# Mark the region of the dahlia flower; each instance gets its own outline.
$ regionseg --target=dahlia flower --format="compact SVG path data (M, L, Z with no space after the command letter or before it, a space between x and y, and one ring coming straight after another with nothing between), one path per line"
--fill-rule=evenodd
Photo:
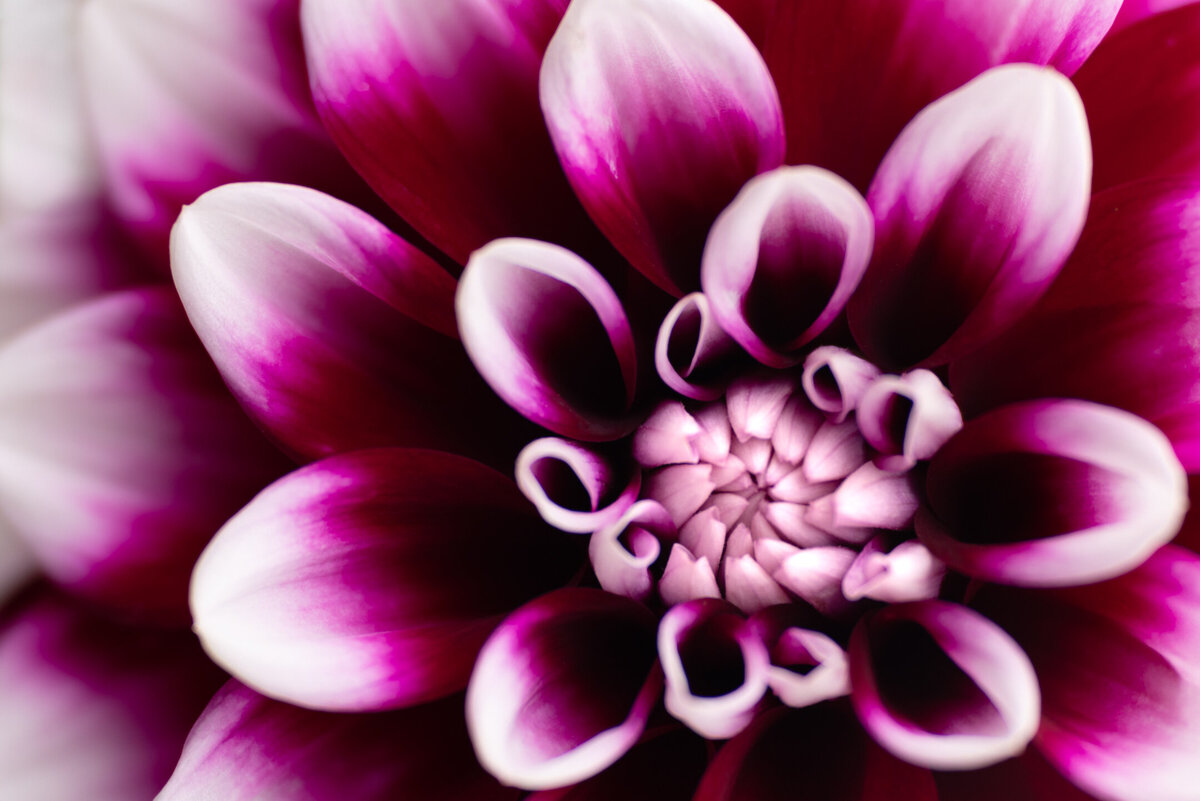
M308 187L253 182L216 188L182 211L171 236L172 273L189 318L233 393L261 427L307 465L269 486L223 527L198 561L190 590L195 626L209 654L235 677L201 715L162 798L781 799L1099 798L1114 801L1176 801L1200 797L1200 559L1190 549L1188 473L1198 468L1193 272L1200 261L1200 7L1135 7L1109 37L1120 2L794 2L682 0L303 0L301 15L313 97L332 139L378 194L432 246L464 266L459 277L361 210Z

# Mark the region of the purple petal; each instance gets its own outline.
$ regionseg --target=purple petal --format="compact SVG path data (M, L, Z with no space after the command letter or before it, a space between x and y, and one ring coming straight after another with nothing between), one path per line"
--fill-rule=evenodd
M671 389L693 400L711 401L720 398L732 364L741 352L737 345L716 322L709 301L703 293L693 292L681 298L663 320L655 345L655 364L658 375Z
M874 225L870 210L858 192L840 177L815 167L782 167L752 179L713 223L703 255L701 281L719 325L756 359L773 367L788 367L800 360L800 348L824 331L840 313L865 272L872 253Z
M1167 546L1130 574L1104 583L1074 589L1037 591L987 587L974 603L1008 629L1026 649L1038 673L1043 695L1043 722L1035 742L1043 755L1073 782L1096 796L1113 801L1179 801L1188 797L1200 781L1200 763L1194 758L1200 748L1200 677L1196 669L1200 655L1200 557L1180 549Z
M675 527L666 510L654 500L642 500L634 504L613 524L595 532L589 541L589 555L597 580L606 591L644 602L650 597L654 587L654 579L649 569L658 561L661 551L660 540L673 539L676 533Z
M625 801L690 801L707 762L707 749L705 741L688 731L682 729L652 737L633 747L628 754L611 767L592 778L571 787L531 794L526 801L611 801L617 797Z
M934 554L955 569L982 579L1028 586L1066 586L1108 579L1134 568L1176 535L1188 504L1186 476L1165 436L1150 424L1126 412L1084 401L1048 400L1006 406L970 421L931 461L927 477L928 508L918 515L915 530Z
M733 606L717 599L702 599L675 605L660 620L658 632L658 651L666 681L666 707L668 712L708 739L724 739L734 735L750 723L767 689L766 681L769 659L766 646Z
M183 632L136 628L114 623L54 593L36 592L7 607L0 628L0 702L5 710L0 725L0 797L25 801L52 801L87 798L96 801L127 801L152 798L170 774L192 722L223 677L204 657L193 638Z
M560 530L575 533L589 533L614 524L637 501L642 476L635 466L621 465L605 454L577 443L556 438L543 438L531 442L518 455L515 470L517 485L538 510L544 520Z
M851 412L855 410L863 395L879 375L880 371L876 366L846 350L835 346L823 346L812 350L804 360L802 382L805 393L812 405L831 416L833 422L842 423Z
M579 567L579 553L570 539L542 525L508 478L466 458L431 451L379 449L333 457L290 474L267 489L223 528L198 562L191 587L195 627L211 656L245 683L270 696L313 708L356 711L413 705L463 689L477 650L503 614L534 595L567 582Z
M1200 44L1200 8L1193 5L1158 14L1109 37L1075 78L1093 133L1095 168L1094 190L1098 192L1130 181L1197 173L1200 168L1200 144L1194 134L1200 123L1200 62L1194 56ZM1128 2L1124 6L1135 8L1141 3Z
M866 195L875 217L877 245L872 263L848 308L851 331L869 359L888 368L941 364L978 346L1011 324L1028 309L1055 276L1076 243L1084 221L1090 189L1091 159L1087 124L1081 103L1071 83L1054 71L1025 65L997 67L923 110L894 142Z
M907 470L934 455L963 425L962 414L950 392L936 375L927 370L919 369L897 376L882 376L872 383L861 397L856 414L856 420L863 438L882 455L875 460L878 466L886 470Z
M478 757L487 769L505 783L529 789L548 789L587 779L610 766L637 742L660 695L662 680L654 655L653 616L641 604L594 589L561 589L530 602L509 616L497 629L482 649L467 691L467 722Z
M456 302L459 329L467 352L482 376L505 401L530 420L564 436L592 441L616 439L633 427L627 415L635 391L636 355L632 332L618 296L593 267L572 252L551 243L502 238L473 253L459 284Z
M960 770L987 766L1023 752L1038 728L1040 704L1037 678L1022 648L1000 627L970 609L947 602L930 600L889 606L862 619L854 631L849 648L853 703L859 718L875 739L893 754L913 764L936 769Z
M263 697L233 680L220 691L204 711L187 740L181 761L157 801L190 801L198 798L244 801L285 798L291 801L458 801L515 801L521 792L502 786L482 770L473 756L462 720L462 696L395 712L369 715L341 715L298 708Z
M843 0L834 4L820 0L718 0L748 32L762 52L781 92L788 136L788 164L818 164L844 177L863 191L887 149L912 117L928 104L994 66L1017 61L1050 66L1068 75L1082 64L1107 31L1120 6L1120 0L1028 0L1020 3L972 0Z
M928 771L903 763L876 746L859 726L848 703L836 702L810 706L799 710L775 709L758 716L746 730L721 748L709 766L693 801L794 801L799 798L827 801L937 801L932 776Z
M184 620L188 576L199 553L217 528L263 485L288 468L285 460L261 437L234 402L192 332L173 292L166 288L128 290L94 300L50 318L7 343L0 352L0 498L6 523L29 544L52 579L94 600L146 616Z
M571 4L546 52L540 83L541 103L554 144L574 188L593 219L631 264L660 286L677 295L698 288L700 256L709 227L747 180L782 163L784 141L778 95L761 56L735 23L713 3L695 0L579 0Z

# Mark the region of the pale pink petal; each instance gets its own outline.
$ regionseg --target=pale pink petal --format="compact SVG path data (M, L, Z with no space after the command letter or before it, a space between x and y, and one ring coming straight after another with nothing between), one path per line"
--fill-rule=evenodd
M725 402L730 423L736 438L743 442L751 438L770 439L790 399L797 389L795 381L785 374L777 373L746 377L735 382L728 389Z
M834 423L843 422L850 413L855 410L864 394L879 375L879 369L871 363L842 348L834 346L822 346L810 352L803 363L802 385L807 396L812 405L830 415Z
M701 426L679 401L667 401L658 406L638 429L633 438L632 448L635 460L644 467L657 467L672 464L697 464L700 458L694 441L701 433Z
M703 293L693 292L680 299L663 320L655 345L655 364L658 375L671 389L691 399L706 401L715 400L721 396L724 382L740 351L735 343L717 322L712 312L708 298Z
M827 616L837 617L850 607L850 602L842 593L841 588L844 576L855 558L855 552L847 548L835 546L818 546L805 548L786 559L772 575L784 587Z
M667 509L674 524L678 527L682 526L706 503L716 486L711 480L712 466L707 464L686 464L669 466L649 474L645 480L645 489L642 496L655 499Z
M835 491L811 501L806 519L835 533L839 530L861 528L881 528L899 530L909 528L919 505L915 478L909 473L893 473L882 470L870 462L861 466L837 486Z
M515 468L516 485L534 505L545 521L561 530L573 533L589 533L613 524L627 512L637 499L641 484L641 475L636 466L622 465L603 453L571 441L554 438L541 438L528 444L518 455Z
M864 439L881 454L875 461L878 466L886 470L906 470L933 456L942 445L962 427L962 415L950 392L936 375L927 370L919 369L897 376L883 376L874 381L861 398L856 415L857 423Z
M865 447L855 420L847 420L841 423L825 422L817 430L804 456L802 467L804 479L812 483L819 483L845 478L867 461Z
M672 547L664 572L659 583L659 593L665 603L672 606L703 598L712 598L717 599L722 598L711 563L707 557L696 557L683 545L676 543Z
M850 692L848 660L842 647L824 633L793 627L785 629L773 644L769 643L772 665L768 672L768 686L788 706L799 708L846 695Z
M612 525L595 532L589 540L589 555L593 569L602 588L609 592L645 602L653 592L654 582L650 569L660 557L661 549L660 540L669 540L675 536L675 527L665 509L654 500L641 500L634 504Z
M805 455L817 431L824 421L822 415L798 393L787 402L770 437L776 453L794 464L799 462Z
M914 540L903 541L890 550L886 550L885 537L879 536L868 542L847 571L842 581L842 592L847 599L854 600L865 598L891 603L921 600L937 597L946 569L945 564L931 554L923 544Z

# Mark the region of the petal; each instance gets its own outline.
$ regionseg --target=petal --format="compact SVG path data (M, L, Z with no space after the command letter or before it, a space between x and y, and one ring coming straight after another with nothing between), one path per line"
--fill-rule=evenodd
M846 695L850 692L848 661L843 648L823 632L791 627L782 632L770 648L772 665L768 672L768 684L779 699L788 706L799 708Z
M675 605L660 620L658 632L658 651L666 681L666 709L703 737L723 740L734 735L748 725L767 690L766 677L769 661L766 647L746 621L729 603L715 599L702 599Z
M825 422L817 430L806 452L801 466L805 480L811 483L821 483L844 478L852 473L867 461L864 444L854 419L840 423Z
M1032 748L1018 757L981 770L935 773L939 801L1011 801L1014 797L1034 801L1097 801L1094 797L1082 791L1046 762L1036 749Z
M6 603L20 588L31 580L38 573L38 564L34 553L12 528L0 518L0 606Z
M534 595L564 583L578 570L579 554L570 539L543 526L507 477L465 458L436 452L404 449L377 449L333 457L297 471L270 486L223 527L197 564L192 584L194 626L212 657L245 683L272 697L312 708L355 711L412 705L463 689L477 650L502 615Z
M876 746L862 730L846 702L817 704L800 710L776 709L760 715L747 729L720 749L710 764L693 801L792 801L800 797L823 801L935 801L937 797L930 772L903 763Z
M659 594L665 603L672 606L703 598L720 599L721 595L710 560L706 556L695 557L689 549L683 545L676 543L672 546L667 564L659 583Z
M498 627L481 651L467 691L467 723L479 760L504 783L530 789L559 787L589 778L611 765L637 743L661 690L661 676L655 661L652 615L638 603L594 589L563 589L540 597L517 610Z
M538 510L544 520L559 529L573 533L589 533L616 523L636 501L641 484L641 475L635 466L621 464L600 451L558 438L543 438L531 442L518 455L515 470L517 485Z
M655 364L658 375L671 389L693 400L712 401L721 396L728 373L741 352L735 343L716 322L707 296L695 291L681 298L663 320L655 345Z
M549 243L502 238L474 253L459 283L456 306L459 329L467 352L482 376L501 397L530 420L564 436L592 441L616 439L633 428L627 415L635 390L636 356L632 332L618 297L592 266L568 250Z
M928 459L963 426L962 415L950 392L935 374L927 370L919 369L897 376L883 376L872 383L863 394L856 413L856 421L864 439L882 455L875 460L877 465L886 470L909 470L919 461Z
M1037 678L1023 650L1000 627L970 609L947 602L930 600L889 606L863 619L854 630L849 648L853 703L860 719L872 736L893 754L913 764L931 768L957 770L984 767L1023 752L1038 727L1040 704Z
M487 394L455 339L453 311L454 278L362 211L314 190L276 184L235 184L211 191L183 211L172 235L173 273L190 318L239 400L270 433L295 452L308 459L375 445L441 447L479 455L494 439L496 426L488 426Z
M77 306L27 330L0 350L0 503L6 522L29 544L52 579L94 600L153 618L185 619L187 578L199 553L217 528L262 486L288 468L285 460L261 437L234 402L192 332L173 292L166 288L123 291Z
M865 189L882 157L906 123L925 106L994 66L1017 61L1050 66L1068 75L1080 66L1104 36L1120 6L1120 0L847 0L834 4L819 0L718 0L749 33L762 52L781 92L788 136L788 164L818 164L844 177L861 190Z
M712 2L698 0L579 0L571 4L547 50L540 81L541 103L555 148L570 180L591 217L630 262L654 282L677 295L698 288L700 255L711 223L749 178L782 164L784 141L778 96L762 58L736 24Z
M937 597L946 572L946 565L931 554L926 546L916 540L905 540L886 552L885 538L880 536L869 541L846 572L840 589L848 600L858 600L865 597L889 603L923 600Z
M592 778L572 787L531 794L526 801L610 801L616 797L627 801L690 801L707 762L706 742L689 731L681 729L644 740L632 748L628 754L611 767Z
M1075 78L1092 129L1095 161L1094 191L1098 192L1131 181L1186 174L1195 175L1200 168L1200 144L1193 133L1200 124L1200 65L1194 54L1200 45L1200 8L1191 6L1160 13L1108 38ZM1128 1L1124 6L1136 8L1140 3Z
M702 431L700 424L679 401L665 401L652 413L638 429L633 438L632 447L635 460L643 467L656 467L673 464L697 464L700 458L695 440L701 435Z
M199 798L244 801L383 801L400 798L414 801L515 801L520 792L503 787L486 774L474 759L461 719L462 696L395 712L370 715L341 715L298 708L264 697L233 680L218 693L200 717L187 740L181 761L156 801L188 801Z
M782 585L826 616L839 617L850 605L841 591L844 576L856 557L851 549L836 546L819 546L804 548L786 559L771 575Z
M1177 533L1188 505L1186 476L1165 436L1150 424L1126 412L1083 401L1051 400L1010 405L974 419L931 460L926 482L929 506L918 515L915 530L933 554L955 569L982 579L1029 586L1066 586L1108 579L1136 567Z
M1035 742L1047 760L1088 793L1114 801L1181 801L1192 796L1200 778L1200 765L1194 757L1200 747L1200 672L1200 558L1181 549L1167 546L1131 573L1110 581L1081 588L1036 591L989 587L972 602L1010 631L1030 654L1043 690L1043 722Z
M877 245L872 263L848 308L851 331L869 359L886 367L941 364L972 349L1007 327L1028 309L1055 276L1076 243L1084 221L1090 189L1091 161L1088 128L1081 103L1071 83L1054 71L1025 65L1011 65L994 69L923 110L894 142L866 195L875 217Z
M868 266L873 245L874 221L864 199L843 179L818 167L782 167L752 179L713 223L703 255L701 281L719 325L755 358L772 367L789 367L801 359L799 349L824 331L841 312Z
M1126 0L1122 4L1116 19L1110 32L1110 36L1117 31L1147 17L1162 13L1181 6L1187 5L1195 0Z
M833 493L817 498L811 502L805 519L834 533L844 529L869 528L882 528L894 530L904 530L909 528L919 505L919 499L915 478L909 473L891 473L880 469L871 463L866 463L845 478Z
M802 382L805 393L812 405L831 416L834 423L841 423L856 408L863 395L879 375L879 369L869 362L842 348L834 346L823 346L812 350L804 360Z
M0 720L0 797L25 801L58 801L75 798L115 801L152 798L170 774L192 722L223 677L204 657L193 638L183 632L135 628L102 618L81 605L49 592L35 592L8 606L0 630L0 703L5 711Z
M661 551L660 539L665 540L675 536L675 527L665 509L654 500L642 500L634 504L612 525L595 532L589 541L589 556L598 581L605 591L646 602L653 590L655 581L649 569L658 561Z
M449 0L431 5L421 0L304 0L301 13L313 93L320 114L337 145L377 192L428 240L461 263L490 240L510 235L555 240L573 246L600 240L572 192L555 157L538 104L537 84L543 53L567 5L567 0Z

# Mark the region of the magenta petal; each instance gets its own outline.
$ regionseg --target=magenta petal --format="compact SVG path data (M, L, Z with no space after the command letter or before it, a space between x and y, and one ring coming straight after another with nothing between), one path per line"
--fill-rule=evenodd
M1109 35L1110 36L1117 31L1148 17L1165 12L1178 7L1190 4L1196 0L1124 0Z
M877 243L872 263L847 309L854 338L872 361L889 368L940 364L973 349L1011 324L1032 305L1057 274L1082 230L1090 189L1091 160L1088 127L1081 102L1070 82L1054 71L1025 65L997 67L925 109L906 128L886 155L866 197L875 217Z
M935 774L939 801L1012 801L1017 798L1027 801L1098 801L1095 797L1081 790L1049 764L1036 748L1030 748L1022 755L982 770L943 772Z
M873 244L874 222L865 201L852 186L834 174L816 167L783 167L752 179L713 223L703 255L701 281L718 324L757 360L774 367L792 366L800 359L800 349L827 328L842 310L868 266Z
M380 448L333 457L290 474L266 489L220 531L198 562L191 587L195 627L211 656L239 679L270 696L313 708L357 711L412 705L463 689L477 650L502 615L529 598L567 581L577 570L581 558L571 539L542 525L508 477L462 457L431 451Z
M5 522L31 546L44 570L56 581L89 598L143 615L184 619L188 577L194 561L216 529L263 485L288 468L285 461L260 435L233 401L194 335L173 292L164 287L115 293L59 313L8 342L0 351L0 500Z
M1169 545L1131 573L1105 583L1063 590L1019 590L988 586L973 603L1011 632L1029 653L1043 690L1043 722L1035 742L1041 753L1073 782L1098 797L1112 801L1179 801L1190 797L1200 783L1200 726L1200 679L1196 667L1200 662L1200 557Z
M663 320L655 345L655 364L658 375L668 387L684 396L695 400L710 401L720 398L731 364L741 352L732 338L717 323L707 297L703 293L693 292L680 299Z
M626 417L635 392L636 356L632 332L618 296L593 267L572 252L551 243L502 238L474 253L460 281L456 302L458 325L467 352L482 376L501 397L530 420L564 436L592 441L615 439L629 432L634 422Z
M636 502L641 484L641 472L631 465L623 466L605 454L577 443L556 438L543 438L531 442L518 455L515 470L517 485L525 496L534 504L545 521L563 531L574 533L589 533L615 523Z
M1127 412L1083 401L1051 400L1010 405L971 420L931 461L927 477L928 508L917 515L916 532L933 553L955 569L982 579L1028 586L1068 586L1107 579L1134 568L1176 535L1188 505L1186 476L1165 436L1150 424Z
M748 728L721 748L710 764L693 801L795 801L801 798L817 801L937 801L931 772L901 762L875 745L862 730L847 702L833 702L806 707L799 710L777 709L759 715Z
M711 223L752 176L782 164L784 144L779 98L761 56L737 25L714 4L705 0L577 0L571 4L547 50L540 83L541 103L560 160L586 209L630 263L658 285L678 295L698 288L700 255Z
M462 721L462 696L455 696L442 701L396 712L368 715L341 715L298 708L264 697L233 680L218 693L197 721L173 776L157 798L161 801L193 801L200 798L227 801L258 801L265 799L308 801L516 801L519 791L504 787L485 773L473 757Z
M638 801L691 801L697 784L707 764L707 745L704 740L683 728L643 740L614 765L592 778L568 788L544 791L530 795L527 801Z
M1040 704L1038 682L1028 658L1017 643L1000 627L968 608L947 602L930 600L888 606L861 620L852 635L849 650L853 702L861 722L878 742L894 754L910 763L930 768L960 770L987 766L1021 753L1033 737L1039 722Z
M437 447L477 454L495 437L488 426L487 393L456 340L453 310L454 279L431 260L360 210L315 190L278 184L233 184L211 191L183 211L172 235L172 266L176 284L191 320L239 400L268 431L291 450L308 459L376 445Z
M476 751L482 764L504 783L529 789L545 789L567 785L593 776L615 762L638 741L663 686L654 651L653 617L643 605L595 589L561 589L536 599L514 612L499 626L481 650L467 692L467 722Z

